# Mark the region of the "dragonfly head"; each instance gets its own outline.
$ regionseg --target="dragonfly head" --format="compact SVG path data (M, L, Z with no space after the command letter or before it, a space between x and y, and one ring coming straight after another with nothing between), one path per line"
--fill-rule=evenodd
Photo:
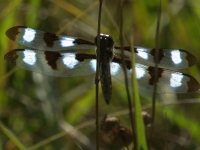
M103 50L109 50L113 47L114 43L113 39L110 35L104 34L100 34L100 49ZM95 38L95 43L97 47L97 35Z

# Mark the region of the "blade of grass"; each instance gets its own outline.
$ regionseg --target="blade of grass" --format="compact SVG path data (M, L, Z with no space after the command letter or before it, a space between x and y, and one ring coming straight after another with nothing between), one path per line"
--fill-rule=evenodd
M13 134L11 130L9 130L0 120L0 129L13 143L21 150L27 150L27 147L26 149L25 145L22 144L19 140L14 134L14 132Z
M144 128L145 129L142 115L142 111L139 96L138 85L136 77L135 62L135 53L133 47L131 47L132 55L132 76L133 82L132 80L133 90L133 94L135 110L134 112L135 116L134 119L135 124L136 144L137 147L135 148L138 150L147 150L146 137L145 132ZM131 45L133 45L133 36L131 36Z

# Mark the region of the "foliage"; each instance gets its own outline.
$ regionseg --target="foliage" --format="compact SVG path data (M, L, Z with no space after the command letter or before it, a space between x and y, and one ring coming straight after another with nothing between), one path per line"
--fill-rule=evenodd
M0 84L0 149L6 150L17 149L53 149L94 149L95 141L95 95L94 76L66 78L59 78L42 75L15 68L4 61L3 56L9 51L20 46L9 40L4 34L7 29L13 26L19 25L23 25L59 34L83 37L87 39L93 39L96 35L98 11L98 1L86 0L82 1L76 0L28 0L15 0L11 1L1 0L0 13L0 18L1 22L0 27L1 34L0 47ZM198 93L188 93L186 94L159 94L157 97L157 106L154 131L150 128L146 127L146 136L149 146L155 149L172 149L176 150L183 149L192 150L200 147L200 132L199 128L200 124ZM185 49L194 54L200 60L200 53L198 49L200 46L199 38L200 32L199 28L200 14L198 1L176 0L170 1L164 0L162 3L162 8L160 38L160 47L165 48L176 48ZM130 39L132 32L134 28L134 44L146 47L155 47L155 36L157 17L158 1L133 0L124 0L123 5L124 22L123 29L126 44L130 43ZM127 112L128 105L126 93L124 84L114 79L113 88L113 97L110 105L106 105L102 95L100 97L100 115L109 114L117 114L121 124L131 130L129 116ZM112 35L116 43L120 43L119 36L117 1L113 0L105 1L102 13L102 21L101 32ZM149 105L151 104L152 93L144 91L140 91L140 98L143 110L151 112ZM186 71L200 81L199 70L199 61L196 66L190 68ZM107 149L101 140L100 147ZM76 132L73 130L80 129Z

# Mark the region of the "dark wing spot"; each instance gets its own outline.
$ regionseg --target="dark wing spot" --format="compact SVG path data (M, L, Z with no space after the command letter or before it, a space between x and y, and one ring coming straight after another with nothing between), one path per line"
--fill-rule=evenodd
M151 77L149 81L150 86L151 85L155 85L153 84L159 81L159 78L163 77L162 76L162 74L164 70L161 68L156 68L158 69L157 72L157 79L155 80L156 77L155 72L155 67L149 67L147 70L149 73Z
M159 53L158 58L158 63L163 59L164 55L163 49L158 49ZM155 62L156 62L156 49L152 49L150 53L153 57Z
M91 42L80 38L77 38L72 42L78 45L86 44L91 45L95 45L95 44Z
M75 59L79 61L80 62L81 62L88 59L96 59L96 55L94 54L89 54L81 53L77 53Z
M6 32L7 38L8 36L11 40L15 41L16 40L16 36L20 33L18 30L20 28L28 28L24 26L16 26L14 27L13 27L7 30Z
M47 60L47 63L50 67L51 65L51 67L53 70L57 70L57 60L61 57L62 57L60 53L56 52L46 51L44 52L45 56L46 60Z
M196 79L191 76L187 74L182 73L183 75L188 77L189 78L191 79L187 82L188 88L188 92L195 92L199 90L200 89L200 85Z
M130 60L126 59L125 58L125 63L126 67L128 70L132 69L132 64ZM117 63L122 64L122 59L117 57L114 57L112 61L112 62L116 62Z
M19 56L17 55L17 51L15 50L8 52L4 57L5 60L9 63L16 66L16 61Z
M54 42L60 39L58 37L57 35L53 33L46 32L45 31L44 36L43 38L45 42L48 47L53 47L54 46Z
M186 53L186 57L185 57L188 62L189 67L190 67L196 64L197 62L197 60L193 54L189 53L190 52L183 50L179 50L182 52Z

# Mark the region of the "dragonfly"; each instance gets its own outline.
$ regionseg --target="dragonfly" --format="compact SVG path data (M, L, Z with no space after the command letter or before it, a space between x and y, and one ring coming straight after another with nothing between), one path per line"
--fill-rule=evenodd
M92 41L83 38L71 36L63 36L52 33L23 26L16 26L6 30L6 36L17 43L30 48L22 49L15 49L5 54L4 59L9 63L15 66L31 71L47 75L58 77L70 77L90 75L96 73L97 54L96 49L97 41L97 37ZM136 46L133 47L136 60L135 66L132 66L132 61L131 63L132 55L131 46L123 46L124 56L124 62L127 73L128 82L132 84L132 67L135 67L137 81L140 89L152 92L156 83L158 87L156 93L180 93L195 92L199 90L200 86L199 82L195 78L188 74L174 70L188 68L196 64L197 60L194 55L185 50L179 49L159 49L159 52L157 64L157 79L155 74L156 58L155 54L156 52L155 48L148 48ZM112 96L112 81L111 76L119 80L123 81L125 80L122 62L122 51L120 45L115 45L112 36L105 34L100 34L100 44L99 63L100 79L104 98L107 104L110 103Z

